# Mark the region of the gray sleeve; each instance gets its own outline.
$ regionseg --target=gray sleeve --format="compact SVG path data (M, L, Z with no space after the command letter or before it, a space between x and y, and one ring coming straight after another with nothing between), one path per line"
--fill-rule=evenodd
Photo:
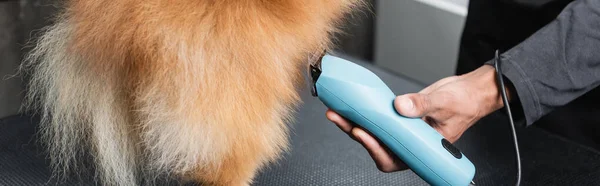
M556 19L518 45L501 55L502 63L502 70L505 76L509 80L516 92L526 121L526 125L530 125L541 117L558 107L563 106L596 87L600 84L600 0L576 0L567 6ZM518 28L501 28L505 29L520 29ZM493 64L492 60L486 64Z

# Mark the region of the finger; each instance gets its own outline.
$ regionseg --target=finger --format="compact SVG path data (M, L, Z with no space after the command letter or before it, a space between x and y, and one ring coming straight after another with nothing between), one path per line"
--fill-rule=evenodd
M384 147L374 138L366 132L360 128L356 127L357 128L353 128L352 133L358 140L368 152L372 158L376 163L379 170L383 172L392 172L401 170L406 169L404 164L391 153Z
M345 119L341 116L333 111L329 109L326 112L326 117L331 121L337 125L341 130L349 134L354 126L347 120Z
M447 120L451 119L456 114L451 111L443 109L435 109L437 110L428 113L425 117L429 120L431 120L435 122L436 123L431 123L427 122L431 125L433 125L437 123L447 123Z
M457 141L460 137L461 133L456 132L451 129L447 127L442 126L434 127L434 129L444 137L444 139L448 140L451 143L453 143Z
M432 127L436 129L440 127L441 124L434 118L429 116L426 116L421 119L423 120Z
M432 105L429 99L428 95L424 94L416 93L414 94L407 94L399 96L395 99L394 104L395 108L399 114L408 117L422 117L426 115L433 110Z
M452 143L453 143L459 139L463 134L472 124L472 120L467 119L459 117L454 117L448 120L447 120L445 124L441 126L438 127L438 132L443 135L446 139Z
M355 136L351 134L351 130L353 129L355 125L351 122L348 120L347 120L338 114L333 111L329 109L326 112L326 114L327 118L335 124L339 128L344 132L352 139L356 141L358 141L355 137Z

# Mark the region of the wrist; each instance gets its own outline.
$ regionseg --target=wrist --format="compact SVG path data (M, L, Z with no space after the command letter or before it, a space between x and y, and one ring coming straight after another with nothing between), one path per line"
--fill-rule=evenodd
M478 97L480 106L483 112L483 115L486 115L504 107L502 96L499 88L499 84L497 80L497 74L493 66L488 65L484 65L472 72L465 75L467 78L471 79L474 86L473 91L476 91L475 95ZM508 86L505 80L505 89L510 102L511 99L509 90L506 86Z

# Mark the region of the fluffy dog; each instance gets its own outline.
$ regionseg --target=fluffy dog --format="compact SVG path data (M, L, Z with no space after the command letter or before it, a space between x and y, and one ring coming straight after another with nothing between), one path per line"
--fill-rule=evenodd
M138 185L158 174L166 174L208 185L249 185L260 168L277 159L288 147L288 122L292 117L295 106L300 102L298 90L303 84L302 74L308 57L331 47L331 40L346 15L365 4L359 0L185 0L179 1L157 0L67 0L61 4L61 11L35 42L35 46L26 59L22 69L32 73L28 87L28 107L40 111L42 139L47 145L54 171L61 175L78 170L87 156L92 157L92 165L103 185Z

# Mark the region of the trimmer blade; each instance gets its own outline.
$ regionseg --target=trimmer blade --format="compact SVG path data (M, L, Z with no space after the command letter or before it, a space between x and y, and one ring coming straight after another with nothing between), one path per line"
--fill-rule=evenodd
M321 62L323 58L323 57L326 53L326 51L323 51L323 52L317 55L310 56L308 60L309 60L309 64L308 62L306 77L308 78L306 80L309 87L311 91L312 96L317 97L318 95L316 91L316 82L321 72Z

